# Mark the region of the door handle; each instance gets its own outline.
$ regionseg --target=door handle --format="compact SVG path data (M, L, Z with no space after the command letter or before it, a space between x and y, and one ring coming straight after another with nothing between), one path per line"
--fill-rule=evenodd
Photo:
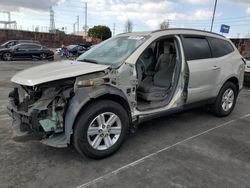
M219 67L215 65L215 67L214 65L212 69L215 70L220 70L220 67Z

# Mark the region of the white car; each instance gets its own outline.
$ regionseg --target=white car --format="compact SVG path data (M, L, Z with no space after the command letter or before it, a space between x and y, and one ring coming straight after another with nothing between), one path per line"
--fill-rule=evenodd
M179 111L199 105L209 105L216 116L228 116L233 110L239 93L243 86L244 72L244 60L232 42L221 35L204 31L185 29L169 29L153 32L127 33L118 35L99 44L80 56L76 61L66 61L39 66L18 73L10 80L16 84L14 89L9 95L8 111L13 119L13 125L24 132L40 135L43 143L55 147L66 147L72 143L78 152L92 158L101 158L109 156L119 149L126 137L129 129L136 128L137 124L150 118Z
M55 54L60 55L61 51L61 48L57 48L55 52Z

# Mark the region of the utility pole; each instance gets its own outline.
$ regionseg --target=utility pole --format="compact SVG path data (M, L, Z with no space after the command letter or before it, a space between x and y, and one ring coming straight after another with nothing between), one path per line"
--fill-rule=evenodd
M85 2L85 25L84 29L86 34L87 34L87 2Z
M115 36L116 24L115 22L113 25L113 36Z
M77 31L79 34L79 14L77 17Z
M18 27L17 26L17 22L15 21L11 21L11 12L7 11L2 11L2 13L4 13L8 15L8 21L0 21L0 24L4 24L4 28L7 29L7 25L10 30L12 28L12 24L14 24L14 28Z
M55 32L55 25L54 16L54 12L52 7L50 7L50 23L49 32Z
M211 27L210 31L212 32L213 30L214 20L217 6L217 0L215 0L214 8L212 20Z
M73 23L73 34L75 34L75 23Z

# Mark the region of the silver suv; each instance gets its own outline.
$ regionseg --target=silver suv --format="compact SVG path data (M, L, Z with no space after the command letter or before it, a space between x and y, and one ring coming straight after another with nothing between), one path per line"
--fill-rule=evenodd
M19 135L28 134L34 134L41 139L42 143L56 147L66 147L72 143L80 154L93 158L102 158L113 154L121 145L125 139L128 132L141 122L164 114L178 111L199 105L208 105L216 116L228 116L234 108L238 94L242 87L244 74L244 63L241 56L231 41L218 34L195 30L185 29L169 29L161 31L122 34L105 41L86 52L75 61L65 61L34 67L16 74L11 81L17 85L9 95L9 103L8 110L13 120L14 128Z

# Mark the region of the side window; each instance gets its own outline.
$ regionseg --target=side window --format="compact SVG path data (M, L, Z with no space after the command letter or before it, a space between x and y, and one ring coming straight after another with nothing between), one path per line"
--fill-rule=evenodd
M35 45L29 44L31 45L27 45L27 49L34 50L42 49L41 48L41 46Z
M6 45L7 48L11 47L15 45L15 42L11 42Z
M80 51L84 50L84 47L80 46L78 46L78 50Z
M231 53L235 50L234 49L231 44L227 41L220 39L209 37L208 39L211 46L213 57L221 57Z
M183 39L183 43L186 59L188 61L192 60L207 59L212 57L212 56L209 44L206 38L192 37L184 37Z
M20 45L19 44L18 49L22 50L27 49L27 45Z

